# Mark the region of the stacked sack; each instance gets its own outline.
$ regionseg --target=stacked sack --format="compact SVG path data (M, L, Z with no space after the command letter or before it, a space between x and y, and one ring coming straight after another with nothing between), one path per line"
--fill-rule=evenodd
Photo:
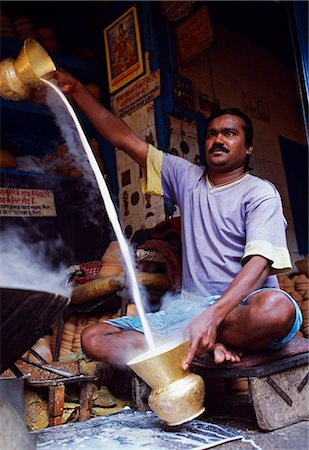
M21 16L16 16L14 20L14 25L18 36L21 41L25 41L27 39L31 39L38 40L38 36L37 32L34 27L32 22L29 18Z
M74 337L71 350L70 351L74 353L79 352L77 351L81 350L81 334L87 323L87 319L83 317L78 317L76 321L76 325Z
M12 22L11 18L6 15L3 11L0 11L0 36L2 37L9 38L13 38L13 39L17 37L13 22Z
M47 363L51 363L53 359L53 358L51 350L51 337L50 335L46 335L38 340L32 347L32 349L42 357ZM29 360L34 362L36 363L38 362L36 357L29 352L28 356Z
M309 277L305 274L296 274L292 276L282 275L278 276L279 283L279 287L290 294L298 304L302 312L303 318L303 323L299 333L297 333L298 336L308 338L309 336L309 307L308 299L309 293Z
M61 357L68 353L72 351L72 348L75 334L77 319L76 317L72 316L67 319L64 324L62 332L60 348L59 355Z
M81 334L85 328L91 325L99 323L109 319L119 317L120 315L120 309L114 314L110 313L106 313L103 315L97 316L83 317L71 316L64 322L62 334L60 344L59 357L60 361L64 357L70 353L78 353L81 349ZM57 333L58 327L57 322L53 328L51 337L50 342L50 347L52 352L54 353L56 342ZM136 316L137 312L136 308L134 304L129 304L127 310L127 315L132 316Z
M38 41L44 49L48 52L52 51L57 52L59 51L59 47L55 32L51 27L42 26L36 27L31 19L27 17L18 15L12 19L2 11L0 13L0 36L15 39L19 39L20 41L24 41L27 39L32 39Z

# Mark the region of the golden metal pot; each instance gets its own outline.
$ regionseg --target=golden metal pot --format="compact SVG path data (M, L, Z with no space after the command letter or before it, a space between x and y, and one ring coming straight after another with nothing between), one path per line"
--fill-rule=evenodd
M202 378L198 375L190 373L189 369L185 371L182 369L181 364L190 346L190 342L179 342L179 341L163 345L155 349L144 353L130 360L127 364L130 368L150 386L152 390L148 399L149 406L155 414L171 426L178 425L191 420L203 413L205 409L203 405L205 396L205 386Z
M26 39L24 44L16 59L9 58L5 59L0 62L0 96L9 100L21 100L27 98L31 87L39 87L44 85L40 78L45 75L53 72L57 69L55 65L44 48L33 39Z
M10 100L19 100L27 98L30 91L29 87L23 84L23 82L17 77L14 66L14 61L11 57L0 61L0 95L4 98Z

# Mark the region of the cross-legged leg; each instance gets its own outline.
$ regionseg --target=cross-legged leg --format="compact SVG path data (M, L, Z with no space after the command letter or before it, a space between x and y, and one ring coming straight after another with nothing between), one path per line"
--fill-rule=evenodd
M225 360L233 362L240 360L241 350L236 352L234 348L241 349L254 350L268 347L274 339L281 339L289 333L295 319L295 309L293 304L285 294L276 290L266 290L251 296L246 303L237 307L227 316L218 329L217 340L214 349L215 363L221 363ZM118 367L125 367L127 361L146 350L147 346L143 333L132 330L124 330L106 323L100 323L88 327L84 330L81 337L82 343L82 348L86 355L95 360L103 361Z
M286 295L279 291L275 290L266 290L258 293L250 297L246 303L237 307L230 313L219 327L217 340L220 344L216 345L214 352L215 360L218 364L226 359L234 361L230 356L230 352L226 346L233 346L244 349L253 350L265 348L269 346L273 339L282 339L289 333L293 325L295 318L295 309L293 304ZM234 359L239 361L239 358Z
M82 349L87 356L97 361L103 361L119 368L125 367L126 364L130 359L146 350L147 346L143 333L132 330L123 330L107 323L102 322L85 328L81 336Z

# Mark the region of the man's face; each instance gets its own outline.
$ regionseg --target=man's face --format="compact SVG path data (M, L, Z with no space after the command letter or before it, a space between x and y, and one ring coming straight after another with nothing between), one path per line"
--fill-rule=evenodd
M253 147L247 147L245 140L244 123L243 119L237 116L226 114L211 121L208 125L205 144L205 154L207 163L210 169L214 171L223 173L228 172L243 166L246 155L250 155L253 151Z

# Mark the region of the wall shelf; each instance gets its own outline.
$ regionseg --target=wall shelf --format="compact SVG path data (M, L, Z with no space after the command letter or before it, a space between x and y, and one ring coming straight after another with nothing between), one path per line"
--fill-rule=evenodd
M7 175L14 175L20 177L43 178L44 180L44 178L48 180L56 180L77 181L80 179L78 178L67 177L52 175L48 175L43 173L35 172L30 172L18 169L17 169L0 168L0 174Z
M0 168L1 187L15 187L39 189L52 189L55 197L57 216L53 217L23 218L1 217L1 225L3 229L21 226L34 240L38 229L40 236L48 240L56 236L61 236L63 243L62 253L55 255L55 261L66 261L69 265L93 259L100 259L112 236L111 228L99 192L89 192L85 187L84 178L74 178L49 175L33 171ZM60 130L54 119L52 111L46 105L29 101L12 101L1 98L1 131L8 148L15 148L13 152L16 157L30 155L41 158L48 153L53 153L59 143L63 141ZM107 176L107 181L110 187L114 200L117 198L118 188L114 150L110 148L98 133L85 115L73 106L75 112L88 140L95 137L99 142ZM95 65L90 62L48 51L57 68L63 68L84 83L98 83L99 73ZM8 38L1 38L1 59L16 58L23 45L20 40ZM108 159L105 164L104 158Z
M96 68L90 62L81 60L73 58L51 51L47 51L47 52L55 64L57 68L64 68L78 78L84 83L98 82L98 73ZM1 59L10 58L15 58L23 47L23 43L17 39L1 37Z

